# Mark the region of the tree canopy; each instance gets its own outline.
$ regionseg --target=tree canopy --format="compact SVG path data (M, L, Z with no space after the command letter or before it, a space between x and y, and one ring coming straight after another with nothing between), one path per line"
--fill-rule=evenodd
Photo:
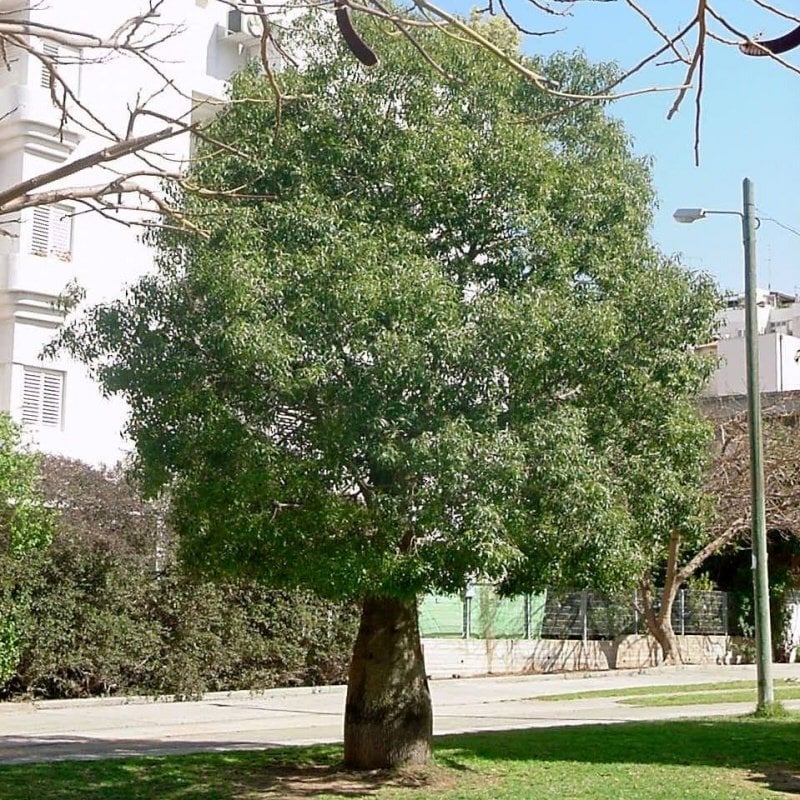
M204 572L251 574L275 585L306 586L325 596L411 600L422 591L456 592L476 575L512 587L560 583L613 586L640 574L649 555L640 528L680 504L680 465L663 444L693 440L691 401L710 367L692 349L709 338L716 304L709 280L686 272L660 255L647 236L654 198L646 160L634 156L622 127L595 104L551 117L554 100L486 54L436 31L418 32L443 72L433 74L407 39L386 39L379 64L367 72L323 28L311 26L307 46L317 55L305 68L279 75L287 102L276 108L269 83L253 69L235 79L231 96L254 99L231 105L212 127L214 141L233 142L246 158L208 147L196 162L190 179L213 192L174 198L184 215L201 220L209 238L166 227L157 234L158 267L118 301L95 309L65 332L61 342L93 366L106 391L125 395L142 478L151 491L168 486L185 558ZM614 69L589 64L580 55L561 55L529 65L586 94L606 84ZM496 22L482 27L483 34L508 44L514 33Z

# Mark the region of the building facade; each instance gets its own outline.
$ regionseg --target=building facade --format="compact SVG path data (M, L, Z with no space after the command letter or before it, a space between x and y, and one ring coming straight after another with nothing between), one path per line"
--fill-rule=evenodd
M757 290L757 312L760 388L762 392L786 392L800 390L800 299L794 296L766 290ZM703 348L706 353L719 359L719 365L704 393L707 397L720 397L746 394L745 335L744 296L731 296L720 315L719 340Z
M75 282L85 290L87 305L118 297L124 286L152 267L153 254L141 240L143 228L130 224L142 215L123 210L103 216L86 210L80 202L69 201L25 210L17 217L0 219L0 362L0 408L22 422L32 443L42 450L96 463L114 464L128 450L122 434L126 409L120 400L103 398L83 367L62 355L53 360L42 360L42 351L65 319L58 301L67 286ZM225 97L225 81L257 53L260 41L246 19L234 19L230 5L218 0L165 0L150 35L164 38L154 51L163 74L124 54L102 59L41 39L35 48L55 56L65 80L75 93L74 118L65 120L53 102L51 76L41 59L21 48L11 48L0 66L0 188L4 189L98 150L106 142L103 125L124 137L130 109L142 101L163 117L141 115L131 135L139 136L165 126L165 119L193 120L213 112L215 101ZM27 19L30 23L108 36L123 22L148 9L146 0L63 0L42 4L16 0L0 0L0 18ZM158 146L163 166L173 172L186 164L192 143L185 133ZM95 168L93 173L72 177L82 185L109 181L109 168ZM113 169L124 171L133 161L112 163Z

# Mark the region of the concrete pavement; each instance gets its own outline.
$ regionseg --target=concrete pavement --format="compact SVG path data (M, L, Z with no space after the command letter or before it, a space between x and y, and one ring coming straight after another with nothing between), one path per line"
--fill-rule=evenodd
M273 690L257 694L247 692L215 693L195 702L157 702L143 698L116 698L0 704L0 763L19 763L67 759L85 759L207 751L235 750L341 741L345 686ZM534 701L531 697L548 694L666 684L679 685L691 683L755 679L754 666L688 666L655 668L646 670L495 677L432 681L435 734L536 727L608 723L638 720L747 713L754 703L697 706L645 708L621 706L608 697L566 702ZM800 664L775 664L775 678L800 679ZM800 702L787 704L800 708Z

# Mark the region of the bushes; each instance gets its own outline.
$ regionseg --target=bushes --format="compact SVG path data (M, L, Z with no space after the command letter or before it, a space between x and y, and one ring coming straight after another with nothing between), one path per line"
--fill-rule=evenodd
M5 685L4 694L25 694L40 697L72 697L106 693L146 693L191 696L207 691L337 682L344 680L357 619L353 609L326 603L306 593L287 593L241 582L213 584L188 576L170 556L175 544L152 507L144 504L121 478L63 459L47 459L44 464L45 493L60 512L54 543L25 560L16 584L25 585L29 601L18 629L20 657L13 676Z
M21 661L9 690L43 697L74 697L92 694L137 692L191 696L207 691L337 682L344 680L356 619L347 608L334 607L306 594L288 594L246 584L213 584L194 580L176 567L160 575L133 565L107 560L98 564L96 554L60 550L56 544L47 554L50 562L42 566L33 594L32 615L26 622Z
M20 431L7 414L1 412L0 417L0 685L12 675L23 645L22 632L23 621L29 610L29 592L25 577L30 560L35 560L41 550L51 542L53 514L46 507L39 486L39 457L22 447Z

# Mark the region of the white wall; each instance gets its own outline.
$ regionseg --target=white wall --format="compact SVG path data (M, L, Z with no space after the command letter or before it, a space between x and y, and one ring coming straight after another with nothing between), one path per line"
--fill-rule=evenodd
M791 391L800 389L800 363L796 359L800 353L800 338L775 333L759 335L759 382L761 392ZM704 395L709 396L721 396L746 393L745 338L740 338L720 339L717 343L717 354L720 359L720 365Z
M62 317L52 304L68 282L76 279L87 292L86 305L111 300L129 283L152 267L152 255L140 239L141 229L113 222L91 213L73 218L71 259L63 260L31 253L31 212L23 214L18 238L0 237L0 408L21 419L23 365L66 372L62 427L30 426L30 439L45 451L68 455L94 463L115 463L129 447L120 435L126 411L122 401L104 399L81 366L64 357L48 363L40 361L41 349L50 341ZM253 55L222 35L229 7L217 0L166 0L159 23L180 26L184 29L157 50L164 70L175 82L176 88L157 95L150 105L169 117L191 117L192 96L224 98L226 78ZM0 123L0 186L6 186L97 150L104 142L73 127L62 138L57 131L58 119L46 90L39 85L40 66L20 52L11 73L0 69L0 105L16 110ZM160 88L160 78L134 59L122 57L103 64L80 65L80 98L87 106L100 112L104 122L121 131L126 127L129 105ZM60 0L34 8L31 20L65 28L108 35L125 19L147 8L145 0ZM171 171L189 158L189 136L183 135L160 145ZM164 120L143 118L133 133L137 136L164 127ZM82 185L109 179L107 171L97 169L80 177ZM0 0L0 10L19 3ZM128 221L141 215L120 214L119 219Z

